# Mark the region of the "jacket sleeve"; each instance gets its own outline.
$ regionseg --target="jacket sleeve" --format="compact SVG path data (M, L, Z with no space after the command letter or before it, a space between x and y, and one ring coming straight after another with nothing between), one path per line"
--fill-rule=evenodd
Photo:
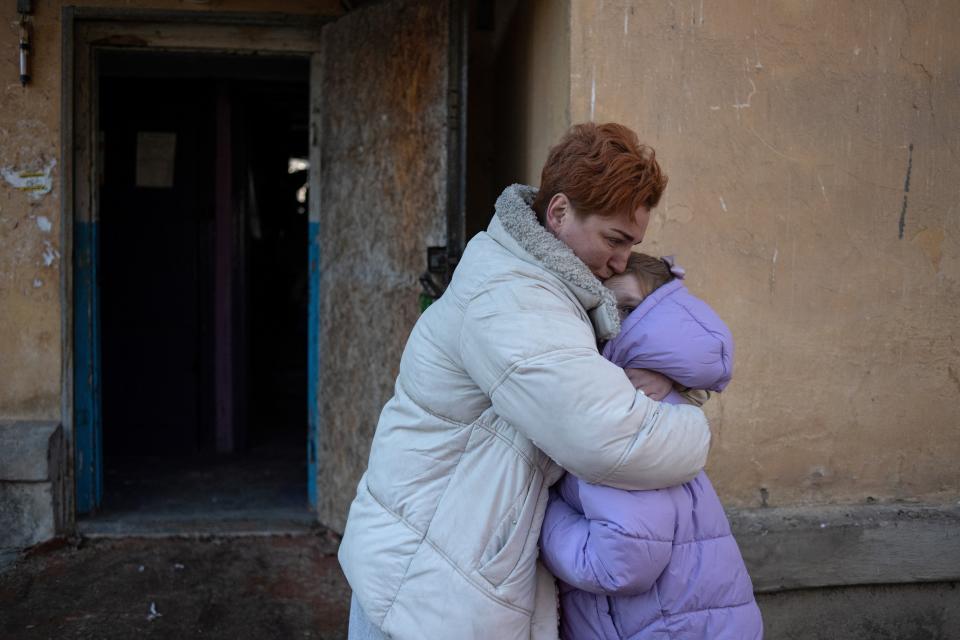
M578 485L581 511L564 499L559 491L552 489L541 533L540 551L543 563L557 578L578 589L597 594L616 595L635 595L649 591L668 564L672 551L672 539L676 514L674 505L667 494L658 491L638 492L634 493L608 487L587 484L568 475Z
M702 407L711 397L711 391L706 390L687 388L688 389L680 390L674 389L674 391L680 398L697 407Z
M704 414L698 407L654 402L633 387L622 370L598 354L592 328L573 301L531 277L522 282L489 286L466 305L460 340L460 355L466 371L491 400L494 410L561 466L589 482L627 489L653 489L681 484L693 478L705 464L710 442L709 428Z

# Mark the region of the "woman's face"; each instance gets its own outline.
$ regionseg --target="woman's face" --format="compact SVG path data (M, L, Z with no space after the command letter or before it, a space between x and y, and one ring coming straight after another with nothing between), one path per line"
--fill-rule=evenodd
M546 219L548 229L569 247L601 281L623 272L633 246L642 242L650 216L649 208L640 207L631 214L605 217L600 215L580 216L563 193L559 193L552 198L547 208Z

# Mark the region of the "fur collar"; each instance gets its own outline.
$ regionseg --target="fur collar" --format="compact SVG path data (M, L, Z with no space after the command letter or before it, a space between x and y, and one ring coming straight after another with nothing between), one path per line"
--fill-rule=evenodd
M522 258L546 269L562 280L572 291L589 314L597 337L602 340L610 339L619 333L620 323L615 297L574 253L571 249L542 226L531 206L538 189L526 185L514 184L503 191L496 203L496 215L488 233L503 244L516 246L510 248ZM512 242L504 242L504 235L508 236ZM495 226L502 226L503 234L498 230Z

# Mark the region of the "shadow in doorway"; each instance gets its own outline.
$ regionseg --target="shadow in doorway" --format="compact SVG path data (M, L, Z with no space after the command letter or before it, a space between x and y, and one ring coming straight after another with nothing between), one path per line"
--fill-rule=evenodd
M309 63L305 58L116 51L100 54L99 64L99 124L100 262L104 491L102 510L79 524L87 534L163 533L308 527L313 520L307 500L307 250L306 175Z

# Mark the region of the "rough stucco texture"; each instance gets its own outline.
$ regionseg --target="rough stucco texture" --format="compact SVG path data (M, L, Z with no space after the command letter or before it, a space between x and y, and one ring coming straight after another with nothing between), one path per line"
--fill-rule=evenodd
M960 394L960 229L958 222L960 75L959 4L950 2L728 2L708 3L604 2L602 11L583 0L572 3L571 61L571 120L621 121L655 147L671 183L654 215L643 248L654 254L676 254L688 270L688 285L713 305L730 324L738 344L734 383L707 407L715 433L709 471L726 503L739 506L905 499L953 500L960 490L958 421Z
M133 10L279 12L334 15L343 11L337 0L213 0L205 4L171 0L74 0L68 3L57 0L34 1L32 82L22 88L17 77L18 31L13 5L8 6L0 30L0 58L6 62L0 81L0 367L0 419L59 419L61 394L61 257L61 188L60 157L61 7L68 5ZM20 190L22 172L49 174L49 192Z
M350 503L367 462L369 448L382 406L391 396L404 344L418 316L418 277L426 267L426 247L445 244L447 33L445 12L427 0L407 0L385 4L345 18L325 29L321 156L322 178L319 227L321 272L319 316L321 320L318 465L319 521L342 532Z
M9 11L7 20L0 26L0 57L8 61L6 77L0 79L0 240L0 416L7 418L55 419L59 415L60 393L60 199L58 162L59 158L59 64L50 69L50 62L59 59L59 32L37 24L37 47L56 46L56 52L46 49L35 57L35 82L25 89L20 86L14 64L17 59L18 30ZM37 191L21 190L31 180L20 177L22 173L40 174L44 187Z

